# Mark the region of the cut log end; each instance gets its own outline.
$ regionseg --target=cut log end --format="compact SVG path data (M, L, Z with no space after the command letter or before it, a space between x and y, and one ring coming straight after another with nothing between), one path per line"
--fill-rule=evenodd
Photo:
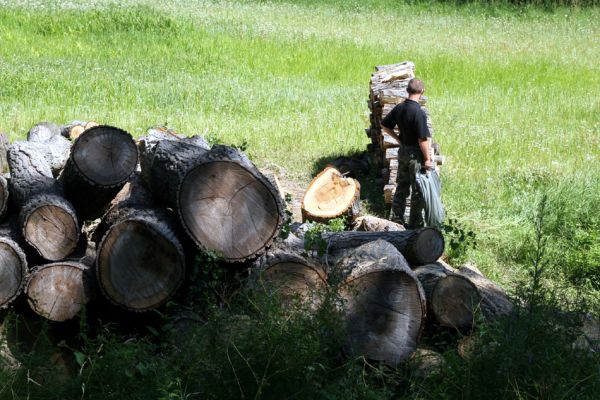
M111 302L132 311L140 312L154 309L169 299L179 287L184 278L185 268L185 260L182 248L153 226L142 221L132 220L126 220L113 226L102 239L97 258L97 268L98 280L102 291Z
M48 260L53 261L61 260L71 253L76 247L79 240L79 232L78 223L75 215L62 207L50 204L44 204L32 210L27 210L28 214L23 226L23 234L25 239L30 245L36 249L41 256Z
M101 125L87 129L79 136L72 149L72 159L80 173L89 181L103 187L108 187L122 184L135 170L138 158L137 153L137 147L130 134L120 129L108 126Z
M423 264L427 264L435 262L443 253L445 245L444 239L440 231L432 228L425 228L420 230L418 234L414 236L414 242L411 248L411 254L407 257L416 260Z
M354 179L345 177L336 169L332 167L327 167L310 183L302 201L302 210L303 220L309 220L324 221L343 216L347 216L353 218L357 216L359 212L360 184Z
M6 238L0 237L0 308L6 307L10 303L19 295L24 284L27 272L27 264L25 255L16 242Z
M268 246L276 235L281 221L281 214L274 190L268 187L266 179L260 179L252 172L236 162L214 161L201 164L190 171L184 179L181 185L178 199L180 216L184 226L190 235L199 246L219 252L229 261L241 261L259 253Z
M87 267L79 263L62 261L37 267L31 273L26 286L26 292L29 305L36 313L50 320L60 322L71 319L77 315L85 304L92 298L92 284Z
M431 307L440 325L461 330L466 330L472 328L474 314L481 300L481 298L475 285L465 278L459 275L448 275L440 280L436 285L432 293Z

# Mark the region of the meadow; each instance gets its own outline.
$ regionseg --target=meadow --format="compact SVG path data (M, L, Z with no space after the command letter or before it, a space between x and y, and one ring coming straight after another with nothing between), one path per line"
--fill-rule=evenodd
M487 274L515 293L529 276L535 245L535 218L541 199L547 199L544 206L545 284L570 304L575 302L597 312L600 287L600 13L599 7L511 5L505 2L399 2L390 0L312 1L170 1L130 0L117 3L106 1L70 1L0 0L0 128L14 140L22 138L34 123L45 120L59 122L89 118L126 129L137 137L149 126L163 123L185 134L202 134L214 141L243 145L257 165L278 171L284 179L306 185L320 159L364 151L368 142L363 130L368 126L367 98L369 77L375 65L414 60L418 77L424 79L436 138L449 162L443 167L444 202L453 226L476 234L476 243L467 243L458 235L449 239L459 244L450 255L456 262L473 261Z

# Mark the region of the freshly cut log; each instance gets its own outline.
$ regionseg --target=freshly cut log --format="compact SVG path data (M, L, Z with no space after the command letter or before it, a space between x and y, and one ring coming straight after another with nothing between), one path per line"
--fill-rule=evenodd
M139 140L140 156L140 161L142 172L142 179L152 192L155 200L158 204L176 207L179 187L184 176L210 149L209 144L200 136L185 138L178 135L173 131L162 127L156 127L148 130L147 136Z
M17 142L11 145L8 152L8 160L11 172L10 187L10 194L14 201L20 208L18 220L21 232L26 242L30 245L45 259L53 261L61 260L74 250L79 239L79 223L73 206L65 199L62 185L54 178L52 168L60 164L62 147L61 140L67 140L56 136L43 143L29 142Z
M179 190L176 208L185 229L197 245L203 248L219 252L228 261L242 261L260 256L277 236L284 219L284 204L277 190L243 153L231 147L219 145L214 147L202 157L200 161L184 175Z
M326 274L322 266L317 263L308 260L304 257L291 250L285 249L278 249L274 251L269 251L256 262L257 269L262 283L266 286L274 290L280 295L283 300L290 302L298 298L301 302L317 306L320 302L320 296L327 286Z
M20 294L24 285L27 275L27 263L25 254L19 245L14 241L6 237L0 237L0 309L5 308Z
M103 214L110 202L134 172L138 161L138 154L136 145L130 134L121 129L109 126L101 125L86 130L80 135L73 145L70 156L60 177L60 181L64 184L66 196L73 204L81 220L95 219Z
M93 282L93 277L88 266L81 263L63 261L34 267L26 283L25 291L30 308L39 315L47 319L60 322L68 320L76 316L83 307L92 298Z
M349 249L355 248L366 243L381 239L391 243L408 261L412 265L418 266L434 262L443 254L444 246L444 239L441 233L437 229L431 228L423 228L421 229L413 230L382 232L358 232L350 231L331 233L322 236L328 242L327 250L327 254L335 257L339 253Z
M486 319L491 320L511 312L512 305L501 288L478 273L467 267L456 270L440 263L435 263L417 267L415 271L425 291L428 302L428 307L439 325L460 330L467 330L472 328L476 311L480 310Z
M403 231L406 229L400 224L396 223L389 220L376 217L368 215L357 218L354 222L353 227L353 231L379 232L398 231Z
M132 311L140 312L154 309L168 300L175 292L183 281L185 273L185 256L183 247L176 234L175 217L165 210L153 208L151 195L141 185L137 174L119 193L113 202L112 206L96 229L94 236L99 241L96 262L96 272L101 291L112 303Z
M356 356L360 355L368 359L380 361L393 366L408 358L416 348L423 327L426 310L425 296L421 285L404 258L393 245L383 240L378 240L357 247L353 252L336 263L336 270L340 275L340 294L345 303L347 341L345 347L346 351Z
M309 185L303 197L301 208L303 221L309 220L323 222L334 218L343 217L347 217L351 220L358 216L360 212L360 185L356 179L344 177L336 168L331 167L327 167L313 179Z

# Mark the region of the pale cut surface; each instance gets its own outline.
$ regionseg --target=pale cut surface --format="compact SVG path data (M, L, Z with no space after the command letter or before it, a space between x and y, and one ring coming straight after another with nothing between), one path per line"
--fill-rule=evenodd
M476 287L467 279L463 277L455 275L450 275L441 279L435 286L432 293L431 306L440 325L457 329L469 329L473 323L473 315L481 300L481 298Z
M345 179L335 168L327 168L312 181L304 196L303 203L303 208L310 214L324 218L337 216L343 213L353 203L357 189L356 181L353 179Z
M0 306L5 304L14 298L19 291L23 283L26 265L21 257L15 251L11 246L0 239Z
M60 207L52 205L44 205L32 211L25 224L23 232L26 241L39 252L41 256L48 260L55 261L61 260L71 253L76 247L79 237L78 226L72 215Z
M257 253L271 241L277 230L279 221L279 212L277 203L273 195L266 186L244 167L234 162L215 161L202 164L191 171L183 181L179 195L179 205L182 221L195 241L203 247L220 252L228 260L244 259Z
M33 272L27 285L27 296L30 307L38 314L52 321L64 321L73 318L91 298L90 284L83 265L76 263L60 262L42 266Z
M371 359L393 364L397 363L407 358L416 348L423 317L423 307L420 301L420 294L415 280L402 271L381 271L367 274L351 281L343 290L343 297L348 300L349 319L347 321L347 329L349 345L353 354L364 355Z
M179 286L183 278L185 267L183 258L173 244L149 225L138 221L127 220L113 226L108 232L102 242L97 260L99 282L104 293L112 302L132 310L141 311L153 308L161 304L171 296Z
M324 273L316 268L303 263L291 261L277 262L265 269L263 277L266 281L277 289L283 298L290 299L297 295L303 301L312 300L316 300L317 294L326 287L326 283Z
M89 180L95 184L102 186L110 186L120 184L135 170L137 162L137 151L135 143L127 133L119 129L106 126L96 126L85 131L79 136L72 149L72 157L80 172Z

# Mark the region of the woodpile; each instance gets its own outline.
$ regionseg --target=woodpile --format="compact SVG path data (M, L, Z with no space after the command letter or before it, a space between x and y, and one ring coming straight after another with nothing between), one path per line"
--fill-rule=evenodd
M231 147L221 145L212 147L201 137L185 138L163 127L150 128L146 136L136 142L130 134L120 128L88 122L76 121L61 127L49 122L38 123L27 133L27 139L4 146L10 174L0 177L0 213L4 222L0 227L0 308L8 307L22 292L33 312L51 321L66 321L78 315L82 308L99 293L112 303L126 310L140 312L155 309L173 297L186 277L186 266L200 249L214 252L230 263L251 260L262 256L279 232L283 221L283 202L277 190L243 153Z
M367 146L378 172L384 182L384 199L386 204L391 205L395 190L398 167L397 159L399 143L392 137L381 130L381 120L398 104L402 103L408 96L407 90L408 82L415 77L415 64L409 61L396 64L377 66L371 77L368 104L370 112L370 126L364 130L372 142ZM433 137L433 131L429 109L427 107L427 98L422 96L420 103L427 116L427 125ZM432 158L437 166L443 164L444 157L439 154L439 147L435 142L432 148ZM399 133L396 127L396 134Z

